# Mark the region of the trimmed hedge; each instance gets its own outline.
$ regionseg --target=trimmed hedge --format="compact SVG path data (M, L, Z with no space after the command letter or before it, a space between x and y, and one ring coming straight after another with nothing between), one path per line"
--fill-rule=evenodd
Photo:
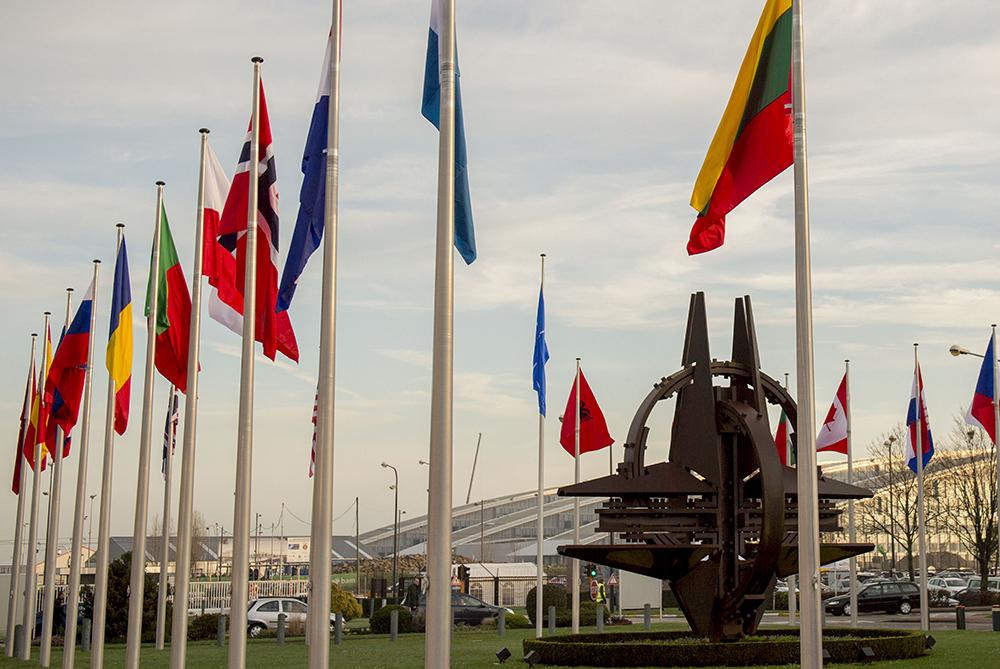
M379 634L385 634L390 632L390 616L392 610L398 610L398 633L411 632L412 614L408 609L402 606L396 605L389 605L379 609L369 618L369 625L371 632Z
M218 624L219 614L203 614L191 618L188 623L187 634L188 641L213 640L217 638Z
M574 635L523 640L524 652L537 651L542 663L566 666L638 667L653 666L740 666L797 664L799 660L799 638L796 630L768 630L766 634L731 643L713 643L701 638L692 637L689 632L653 632ZM829 651L832 662L858 662L861 658L861 648L866 645L874 651L876 660L891 660L917 657L927 653L925 639L921 631L883 630L827 629L824 633L824 649Z
M543 598L543 621L547 623L548 610L550 606L555 606L558 618L559 613L563 611L568 611L570 605L569 600L569 595L565 587L557 585L547 584L543 584L542 596ZM536 588L531 588L526 595L525 607L530 621L534 624L535 620L536 604Z

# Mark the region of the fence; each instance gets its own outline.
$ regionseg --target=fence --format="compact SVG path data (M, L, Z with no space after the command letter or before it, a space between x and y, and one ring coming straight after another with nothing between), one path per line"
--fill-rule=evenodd
M500 576L496 578L488 577L472 577L469 581L469 594L493 605L508 607L517 607L524 606L528 592L537 585L535 577L508 577Z
M211 613L229 609L231 600L231 581L196 581L189 584L188 603L188 609L189 613L206 611ZM265 597L293 597L306 594L308 590L308 580L280 580L278 581L250 581L248 595L250 600Z

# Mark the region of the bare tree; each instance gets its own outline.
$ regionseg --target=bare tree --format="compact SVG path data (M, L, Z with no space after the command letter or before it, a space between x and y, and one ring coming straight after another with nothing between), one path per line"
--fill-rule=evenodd
M969 551L976 563L981 579L981 590L985 592L988 587L988 573L993 554L997 551L997 530L996 517L997 483L996 478L997 456L996 447L983 429L970 427L961 416L956 416L947 443L948 449L942 452L939 456L944 473L941 482L949 502L946 506L948 530L957 536L964 548Z
M868 475L867 486L879 491L875 498L858 503L858 513L862 532L870 534L885 534L905 551L908 572L912 581L915 576L914 562L919 532L917 504L918 498L917 477L907 466L905 450L906 426L898 423L893 429L869 443L869 449L874 465ZM924 470L924 483L925 493L932 488L933 483L942 468L935 457ZM939 507L927 504L925 495L925 522L927 526L933 525L945 511ZM896 569L897 565L893 564L892 569Z
M196 565L201 557L205 556L205 551L202 545L208 532L208 523L203 513L195 509L192 513L191 542L191 564Z

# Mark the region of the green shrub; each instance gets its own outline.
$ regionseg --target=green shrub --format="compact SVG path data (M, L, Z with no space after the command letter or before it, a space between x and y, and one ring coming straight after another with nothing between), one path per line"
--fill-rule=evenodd
M219 614L203 614L191 618L188 623L187 637L189 641L214 640L217 636Z
M505 626L509 629L530 629L535 626L527 616L519 614L508 614L505 618Z
M362 615L361 605L354 596L354 595L340 588L336 583L331 583L331 613L341 613L343 617L344 621L349 621Z
M964 606L983 606L1000 605L1000 592L991 591L983 592L977 589L966 589L954 597Z
M388 605L376 611L369 620L369 627L373 633L384 634L390 632L390 617L392 609L398 611L398 632L402 633L411 631L412 615L410 611L404 607L397 605Z
M596 625L597 616L596 609L596 603L591 601L581 601L580 606L580 625L585 626L591 626ZM572 616L571 609L568 608L562 611L557 610L556 627L572 627ZM604 612L605 623L610 621L610 613L605 607Z
M550 606L555 606L557 614L557 618L561 611L568 610L570 604L567 590L563 586L555 585L545 584L542 591L543 609L543 618L548 616L548 610ZM530 622L534 624L535 620L536 598L536 588L531 588L527 594L525 605Z

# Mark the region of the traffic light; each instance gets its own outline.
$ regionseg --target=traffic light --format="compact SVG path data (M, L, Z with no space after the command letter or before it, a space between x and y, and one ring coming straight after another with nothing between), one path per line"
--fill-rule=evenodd
M590 578L596 578L598 573L597 566L593 563L588 563L587 568L587 572Z

